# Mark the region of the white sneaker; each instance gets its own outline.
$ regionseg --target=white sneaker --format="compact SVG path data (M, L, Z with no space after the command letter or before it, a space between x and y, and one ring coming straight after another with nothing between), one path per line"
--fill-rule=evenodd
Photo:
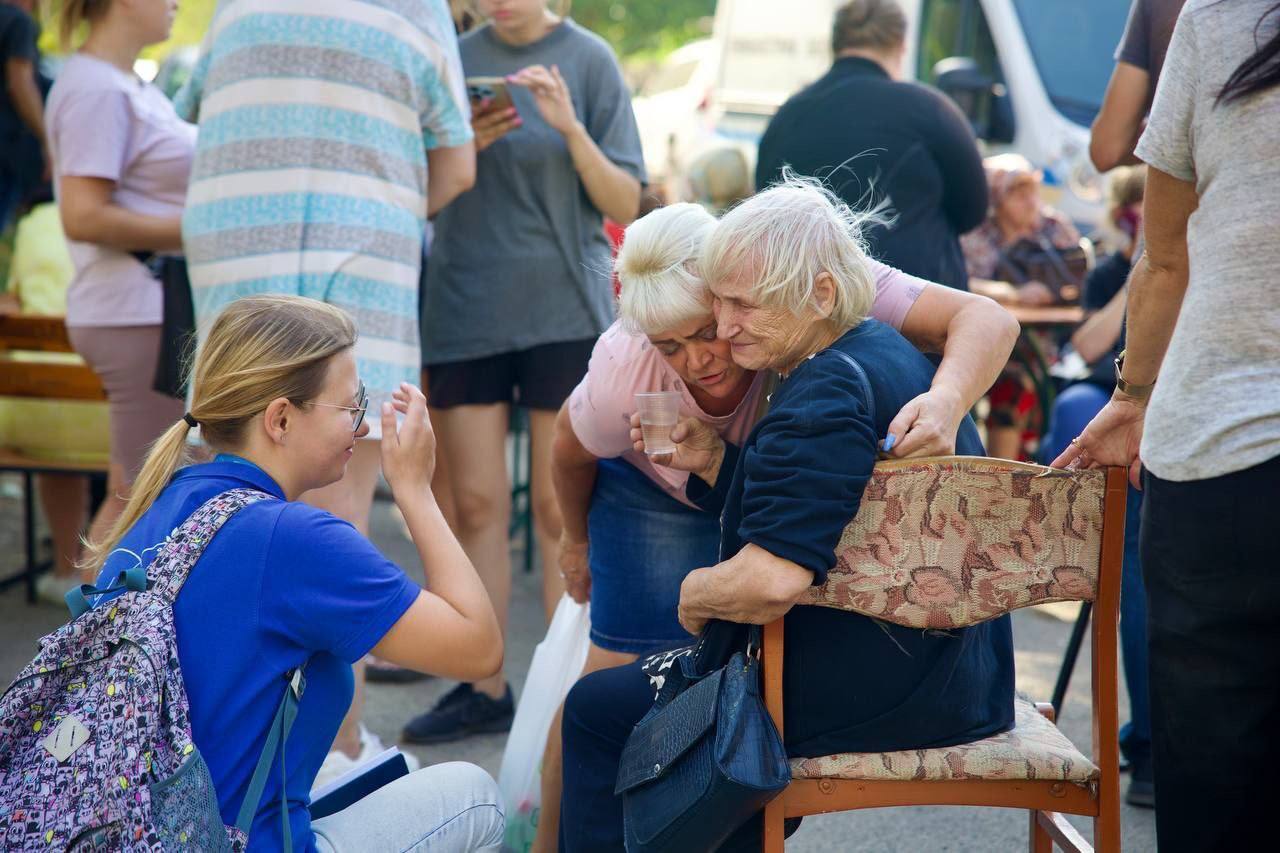
M370 731L361 722L360 727L360 754L355 760L339 750L330 751L322 764L312 785L312 791L317 790L350 771L374 759L386 749L379 737ZM419 760L409 752L402 752L410 773L420 768Z
M66 608L67 604L65 597L66 593L80 585L81 581L78 575L64 577L56 575L50 570L41 574L36 580L36 598L42 603Z

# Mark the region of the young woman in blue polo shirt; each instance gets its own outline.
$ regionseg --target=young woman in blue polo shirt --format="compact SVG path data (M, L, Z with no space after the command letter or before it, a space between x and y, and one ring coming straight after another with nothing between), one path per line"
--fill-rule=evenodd
M292 845L300 851L403 850L425 842L434 850L498 850L504 828L497 786L480 768L460 763L438 765L404 776L339 813L311 822L308 792L353 696L352 664L371 651L400 666L467 681L488 677L502 666L502 640L491 604L475 570L444 521L430 491L436 444L421 391L405 383L382 408L381 463L425 568L431 591L423 590L345 521L299 501L300 495L341 480L357 439L366 434L367 396L356 372L354 322L341 310L315 300L261 295L234 302L216 320L194 366L192 409L154 444L119 522L105 540L91 546L89 560L103 582L135 564L148 564L167 536L204 502L229 489L254 487L276 498L251 504L230 518L209 544L174 604L178 652L189 697L194 740L209 765L224 822L234 824L281 695L282 675L306 663L307 686L285 752ZM280 772L271 772L250 833L250 850L281 849ZM209 463L181 467L192 427L218 455Z

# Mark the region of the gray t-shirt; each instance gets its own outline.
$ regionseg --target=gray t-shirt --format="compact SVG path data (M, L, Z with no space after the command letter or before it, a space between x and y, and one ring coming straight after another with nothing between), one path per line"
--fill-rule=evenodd
M551 343L595 338L609 326L614 316L609 244L603 232L603 221L576 172L564 138L543 121L529 91L512 85L509 90L524 124L477 155L477 184L437 215L423 298L423 362L428 364L475 359ZM532 64L557 65L568 85L577 115L605 156L629 173L644 181L643 155L629 94L613 51L603 40L567 19L537 43L515 47L499 42L488 25L469 33L460 40L461 59L467 76L506 76Z
M1147 414L1141 452L1144 463L1158 478L1179 481L1207 479L1250 468L1280 455L1280 207L1280 86L1229 104L1214 105L1224 83L1241 62L1276 33L1280 16L1268 16L1254 39L1255 26L1274 0L1189 0L1176 27L1147 127L1136 148L1137 157L1171 176L1194 183L1200 204L1188 223L1189 282L1174 333Z
M1133 0L1125 30L1114 59L1146 70L1149 75L1149 84L1153 92L1160 75L1176 21L1185 0Z

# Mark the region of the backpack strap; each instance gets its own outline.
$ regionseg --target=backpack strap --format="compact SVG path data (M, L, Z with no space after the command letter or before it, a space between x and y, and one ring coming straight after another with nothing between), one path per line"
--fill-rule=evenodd
M142 591L152 589L163 595L172 606L191 570L214 535L229 518L244 507L273 496L256 489L242 488L221 493L202 505L165 540L148 570L140 565L120 572L111 584L100 587L83 584L69 591L65 598L73 620L92 608L102 595L120 591Z
M150 587L172 604L176 599L190 572L214 536L229 519L245 507L273 496L257 489L241 488L224 492L205 502L167 538L148 569Z
M287 800L287 778L285 744L298 712L298 701L305 689L304 664L287 675L289 684L268 730L268 734L236 820L236 827L248 838L275 755L278 750L280 754L281 774L280 807L282 818L283 847L284 853L292 853L292 837Z

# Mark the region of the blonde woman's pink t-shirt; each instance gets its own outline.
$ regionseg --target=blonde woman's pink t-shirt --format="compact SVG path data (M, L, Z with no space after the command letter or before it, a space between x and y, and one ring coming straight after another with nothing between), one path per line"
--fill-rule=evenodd
M597 458L621 457L645 474L673 498L692 507L684 492L689 473L653 464L645 454L634 450L630 437L630 415L635 411L634 396L637 392L678 390L682 398L680 418L695 417L713 426L727 442L742 445L756 422L764 385L764 373L758 373L743 400L731 414L712 417L699 407L683 380L643 334L631 333L619 320L601 335L593 350L587 373L569 397L570 422L581 445ZM871 260L877 291L871 317L900 329L905 317L928 282Z

